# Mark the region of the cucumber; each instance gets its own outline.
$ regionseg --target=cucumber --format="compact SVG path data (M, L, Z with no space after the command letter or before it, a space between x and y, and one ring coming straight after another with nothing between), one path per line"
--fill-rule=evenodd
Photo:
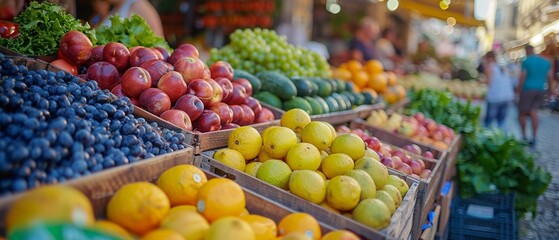
M262 91L267 91L277 96L283 100L289 100L293 98L297 95L297 89L292 81L281 73L272 71L265 71L257 74L256 76L261 80L262 84Z
M283 108L283 105L281 99L277 96L269 92L265 91L262 91L256 94L253 94L253 97L257 99L274 107L281 109Z
M285 102L284 103L284 110L287 111L291 109L297 108L301 109L305 111L310 115L314 114L313 113L313 110L311 105L305 99L301 97L295 97Z

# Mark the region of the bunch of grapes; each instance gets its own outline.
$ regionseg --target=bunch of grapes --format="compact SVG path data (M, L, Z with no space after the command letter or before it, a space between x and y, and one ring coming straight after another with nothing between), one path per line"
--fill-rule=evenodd
M230 35L230 44L220 49L211 49L209 63L221 60L229 62L234 68L244 70L254 74L263 71L278 71L289 77L301 76L310 77L328 77L330 74L328 62L319 54L304 48L294 46L288 43L285 36L280 36L273 30L255 28L257 29L238 29Z

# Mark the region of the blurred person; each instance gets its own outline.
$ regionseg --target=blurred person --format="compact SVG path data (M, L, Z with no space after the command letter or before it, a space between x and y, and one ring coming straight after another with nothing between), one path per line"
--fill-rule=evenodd
M163 29L160 17L157 11L149 1L145 0L102 0L111 4L112 10L110 14L111 15L117 14L121 17L129 17L135 14L143 18L151 28L156 35L163 37ZM103 26L104 25L110 26L111 22L108 18L103 22Z
M94 14L88 21L91 27L95 28L107 19L110 13L110 10L111 6L107 1L103 0L92 0L91 3L93 10Z
M486 104L487 104L484 122L485 127L491 127L492 122L496 120L499 128L503 129L506 116L510 102L514 100L514 88L512 80L504 67L497 64L497 57L494 51L489 51L484 58L484 65L486 80L488 87L486 98Z
M359 23L358 29L356 30L355 35L349 42L350 58L361 62L365 62L372 59L377 59L377 55L375 47L373 42L378 35L379 27L376 21L369 17L364 17Z
M552 85L552 74L550 61L543 57L535 54L533 46L527 45L525 48L527 58L521 63L521 71L519 81L515 91L519 97L518 105L519 119L523 141L524 140L528 141L531 146L535 146L537 137L538 125L538 108L542 105L544 98L546 80L550 86ZM531 118L532 130L532 139L528 140L526 133L526 127L527 117ZM547 89L551 91L551 87Z
M381 61L385 69L389 70L393 70L395 67L395 63L397 63L400 59L396 52L396 49L394 44L397 40L397 36L395 31L390 28L385 28L381 34L381 38L377 40L375 47L376 47L378 59Z

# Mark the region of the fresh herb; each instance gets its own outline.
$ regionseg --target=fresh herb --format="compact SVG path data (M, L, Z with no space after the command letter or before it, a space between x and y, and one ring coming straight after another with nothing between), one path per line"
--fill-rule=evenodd
M119 42L130 48L135 46L154 47L159 46L171 50L165 39L156 35L144 19L137 15L127 18L121 18L117 15L113 15L108 19L112 22L110 27L106 26L99 28L96 32L97 39L99 44L106 44L110 42Z
M19 15L14 20L19 26L20 35L16 38L0 40L1 45L5 46L10 49L24 55L34 55L38 56L55 55L58 50L62 36L72 30L77 30L87 35L94 44L96 40L94 32L87 23L83 26L80 21L76 19L71 15L65 12L63 8L55 4L46 2L42 3L33 2Z

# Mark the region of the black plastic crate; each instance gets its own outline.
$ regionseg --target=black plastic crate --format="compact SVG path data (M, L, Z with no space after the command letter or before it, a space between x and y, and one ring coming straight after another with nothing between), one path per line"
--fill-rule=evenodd
M478 240L495 239L502 240L509 239L514 240L518 239L516 218L514 208L514 194L501 195L495 194L484 194L467 199L463 199L456 197L453 201L452 206L452 210L450 218L450 233L449 239L455 239L459 240L466 239L480 239ZM491 218L487 218L472 216L467 213L468 207L471 205L481 206L484 210L492 209L493 213Z

